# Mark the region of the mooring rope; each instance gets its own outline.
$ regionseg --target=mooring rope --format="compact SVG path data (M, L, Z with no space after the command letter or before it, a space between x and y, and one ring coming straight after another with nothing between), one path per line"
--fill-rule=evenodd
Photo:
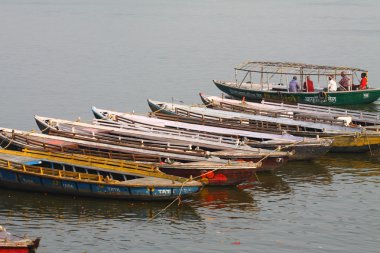
M151 221L166 210L171 206L178 200L179 202L178 206L179 205L181 204L181 196L182 190L185 184L191 180L197 179L199 178L215 171L222 168L223 166L227 166L226 165L222 165L221 167L216 168L212 170L202 174L196 177L188 179L184 182L182 184L180 192L178 197L175 199L169 204L164 208L162 209L156 214L151 218L147 221ZM254 164L259 164L266 159L272 154L280 149L285 148L291 147L299 143L303 142L303 140L281 147L281 146L278 147L274 150L270 152L262 158L257 162ZM258 179L257 175L255 171L255 175L259 182L260 182L259 177Z
M151 218L148 221L148 222L153 220L154 219L166 210L171 206L178 200L179 201L178 205L182 204L181 203L181 198L182 190L185 184L191 180L197 179L202 177L219 169L227 165L221 165L223 166L214 169L191 179L191 178L182 183L181 189L178 197L175 199L169 204L164 208L162 209L156 214ZM302 140L285 146L280 146L270 152L262 158L257 162L254 164L259 164L266 159L272 154L277 151L281 149L291 147L300 143L304 141ZM258 179L257 175L255 171L255 175L258 181L260 182L259 177Z
M164 106L159 109L152 112L152 114L158 113L159 112L165 109Z
M178 204L179 206L182 202L181 201L181 196L184 185L188 182L206 175L210 173L214 172L219 169L226 165L223 165L219 167L202 174L198 176L193 178L189 178L184 181L181 186L179 194L173 201L164 208L162 209L156 214L147 221L148 222L152 221L154 219L169 208L171 206L178 200Z
M272 154L277 151L281 151L279 150L294 146L300 143L304 142L304 140L299 140L301 141L298 141L294 143L288 145L282 146L278 146L277 148L270 152L265 156L261 159L260 159L258 163L259 163L266 159Z
M369 150L370 151L370 155L373 156L372 150L371 147L367 134L367 132L363 133L365 134L365 137L367 141Z

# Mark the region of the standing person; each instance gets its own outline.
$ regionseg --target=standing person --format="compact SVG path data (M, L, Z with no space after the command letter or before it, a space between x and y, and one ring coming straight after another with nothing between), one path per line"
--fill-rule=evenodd
M337 91L337 84L333 78L333 76L329 76L328 78L329 80L328 84L327 91Z
M340 86L344 89L341 89L347 91L351 90L350 78L348 77L344 71L341 72L341 77L342 77L340 81L339 82Z
M295 76L292 77L294 78L290 81L289 86L289 92L297 92L300 88L300 87L297 81L297 77Z
M361 75L361 79L359 89L362 90L367 89L367 84L368 82L367 75L366 73L362 73Z
M309 92L314 92L314 87L313 82L310 78L310 76L308 76L307 75L306 80L303 85L304 91Z

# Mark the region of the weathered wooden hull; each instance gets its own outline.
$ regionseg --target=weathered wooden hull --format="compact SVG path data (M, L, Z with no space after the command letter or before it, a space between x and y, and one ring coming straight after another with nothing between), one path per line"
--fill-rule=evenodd
M349 136L339 136L333 137L334 141L331 150L331 152L365 152L373 150L371 149L376 149L380 147L380 136L368 135L364 134L355 135Z
M153 185L150 187L128 187L109 184L105 184L89 183L71 180L62 180L45 177L7 170L0 167L0 186L5 188L28 191L58 194L77 196L114 199L133 200L170 200L176 198L180 193L185 196L190 194L190 195L200 192L201 187L197 186L185 187L178 187L174 188L168 187L156 187Z
M289 160L291 161L312 160L317 159L329 152L331 148L331 145L309 145L305 144L307 145L291 145L288 147L281 150L284 151L295 151L294 155L290 156ZM254 144L251 145L255 147L271 148L275 149L276 147L277 146L267 145L262 145L258 146Z
M246 182L250 178L255 175L256 170L248 169L236 169L232 170L226 169L219 169L215 170L211 169L202 169L204 170L196 169L183 169L176 167L162 167L159 169L165 173L182 177L190 178L191 177L198 177L202 179L207 185L212 186L228 186L237 185Z
M35 253L35 252L39 245L40 239L38 238L34 240L26 239L28 240L10 241L5 242L0 242L0 253Z
M274 170L279 168L285 164L296 155L291 155L289 156L269 156L265 159L261 158L241 157L238 159L234 159L235 161L254 162L254 163L261 162L262 164L261 166L257 168L257 171L269 171ZM219 155L219 157L225 159L227 159L232 156L227 154L225 156L223 155ZM293 149L288 151L293 152Z
M52 136L47 136L45 137L51 141L44 140L39 143L38 142L40 138L40 134L34 134L28 135L28 139L24 141L21 141L21 136L19 139L15 133L15 137L17 140L12 139L6 133L0 134L1 141L1 145L8 149L21 150L27 148L34 150L60 150L60 145L63 147L67 145L62 141L59 145L57 140L63 140L63 138L56 137ZM203 169L215 168L215 166L222 167L226 170L231 170L240 169L243 165L243 163L231 162L226 161L228 160L217 159L219 163L208 161L204 158L203 162L208 162L208 164L197 164L196 168L200 171ZM91 147L81 146L82 147L77 146L77 147L68 145L63 151L71 153L76 153L91 154ZM109 150L109 152L102 152L99 154L103 157L107 157L108 155L112 158L125 160L126 154L121 148L119 152L115 151ZM256 171L259 166L252 163L247 163L244 165L248 170ZM190 169L191 165L191 161L190 163L175 163L182 165L176 167L181 167L182 170ZM166 165L167 163L160 162L157 166L161 167ZM26 143L35 144L34 146L27 145ZM248 179L246 178L241 178L242 182ZM143 156L139 161L146 160ZM56 140L57 144L53 144L54 140ZM188 173L189 177L192 173ZM174 172L172 175L176 175ZM50 144L46 143L50 142ZM97 153L94 154L98 155Z
M210 96L200 93L201 101L209 108L215 108L233 111L245 111L253 113L271 113L274 117L278 116L282 116L298 118L302 117L327 119L328 120L339 120L343 121L347 117L354 124L364 126L380 125L380 113L357 110L350 110L346 108L330 107L297 103L296 105L274 102L263 101L259 102L251 102L227 98L215 96Z
M326 139L332 139L333 141L332 145L329 152L350 153L355 152L366 152L380 147L380 135L367 133L363 133L351 134L338 134L318 133L319 137ZM293 134L303 136L314 137L318 134L314 133L308 133L306 132L302 133L292 132Z
M152 102L152 101L148 99L147 101L148 105L152 112L156 112L163 113L169 115L178 115L173 111L169 110L165 110L167 109L161 107L161 106L157 104Z
M379 99L380 95L380 89L373 89L349 91L327 92L296 92L274 91L267 91L239 88L232 85L228 85L223 82L214 80L214 84L222 91L232 96L240 99L244 97L248 100L253 101L262 101L260 100L277 101L287 103L298 103L318 105L329 106L339 106L359 104L369 104Z
M236 161L257 162L263 160L262 165L258 170L272 170L281 166L288 161L288 157L293 155L289 152L271 152L267 151L261 147L254 152L242 151L236 150L220 151L216 151L210 152L211 156L220 158L226 161L231 160ZM43 121L35 119L40 124L40 128L45 130L45 132L53 135L57 135L51 127L42 124ZM270 146L273 150L277 148L277 146ZM78 134L71 138L79 138ZM121 143L119 142L115 144L121 145ZM143 145L146 147L149 145L145 144ZM91 140L95 137L91 136ZM102 142L99 139L98 142ZM290 148L289 151L293 151ZM189 151L186 152L189 154Z
M259 125L264 124L279 129L281 128L285 130L294 129L303 129L308 131L325 132L337 131L342 132L361 132L362 128L358 126L347 126L343 124L337 124L330 122L321 122L305 121L305 120L280 117L275 117L267 115L258 115L242 112L237 112L221 110L216 110L194 106L182 105L150 100L149 103L154 104L162 109L159 111L164 113L171 112L170 114L176 113L178 115L202 118L213 118L222 121L239 121L251 124L255 124Z
M5 150L1 150L0 155L0 187L37 192L44 192L58 194L65 194L79 196L116 199L137 200L170 200L183 195L184 197L195 194L201 190L203 185L195 181L176 178L171 178L164 174L161 175L152 173L157 169L147 167L135 167L125 166L120 162L92 157L67 155L63 153L59 154L40 152L20 152Z
M303 131L299 131L284 129L290 134L299 136L316 137L316 136L323 137L334 140L330 149L331 152L366 152L373 148L377 148L380 144L380 135L375 133L361 133L359 132L355 133L341 132L341 134L326 133L320 132ZM255 131L258 127L254 124L242 124L237 121L236 122L228 121L228 127L235 129L250 130ZM193 116L190 115L186 116L180 115L174 115L170 117L176 117L177 120L187 119ZM278 129L270 128L266 129L261 126L260 131L266 130L267 131L278 131ZM174 114L169 110L163 109L159 112L166 114ZM150 102L150 106L153 108L162 108L158 105ZM195 119L200 121L202 119L196 118L192 118L193 121ZM202 123L207 125L208 123L202 120ZM217 123L221 125L224 123Z
M182 146L181 149L186 148L187 150L189 145L199 147L206 150L224 150L228 149L241 150L256 152L257 150L247 146L238 144L236 138L228 137L224 138L219 135L215 135L194 133L187 131L182 131L170 130L165 128L143 127L138 127L131 125L121 125L120 123L111 121L100 121L95 124L92 124L35 116L36 122L43 133L54 135L59 135L64 134L67 138L70 134L70 138L84 138L91 141L112 143L117 143L117 145L125 145L142 149L148 149L152 150L152 148L157 151L162 151L163 148L165 152L170 145L173 149L177 146Z
M289 158L292 160L311 160L316 159L327 153L331 147L331 141L328 141L317 144L307 144L291 145L286 149L281 150L284 151L288 151L295 150L295 154ZM219 121L211 123L210 124L204 121L202 121L202 117L200 116L198 117L194 117L193 120L198 120L199 124L212 125L216 123L221 127L225 126L224 127L233 129L248 130L255 131L255 124L250 128L250 123L252 122L247 121L249 124L234 124L233 121L229 121L225 124L222 122L228 121L223 119ZM175 120L186 122L186 116L175 114L174 111L164 109L157 104L149 100L148 99L148 103L152 111L159 111L164 114L171 115L176 118ZM259 148L274 149L278 147L278 144L275 145L271 144L265 144L258 142L248 142L247 144L253 147ZM191 117L190 113L187 117ZM203 118L203 120L208 120L204 118ZM316 137L315 135L311 137ZM184 121L181 120L184 119Z

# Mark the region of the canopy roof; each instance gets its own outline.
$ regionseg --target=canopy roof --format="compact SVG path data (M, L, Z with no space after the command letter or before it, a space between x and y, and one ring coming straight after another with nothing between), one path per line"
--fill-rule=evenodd
M235 70L250 72L265 73L275 74L294 75L335 75L339 74L343 71L347 74L351 74L355 72L367 72L367 70L356 68L349 67L345 66L329 66L306 64L301 63L283 62L267 62L261 61L255 62L247 61L249 62L244 62L235 67Z

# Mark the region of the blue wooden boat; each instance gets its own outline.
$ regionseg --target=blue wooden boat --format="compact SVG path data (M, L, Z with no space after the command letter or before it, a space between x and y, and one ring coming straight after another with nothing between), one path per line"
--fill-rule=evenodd
M158 155L157 157L148 156L142 153L140 155L131 153L132 150L123 146L110 145L96 142L91 142L68 138L8 129L0 129L0 144L4 149L19 150L28 149L70 153L71 154L89 154L93 156L107 157L119 160L130 160L142 162L154 162L157 167L166 174L166 169L172 170L174 165L178 167L178 173L172 174L177 176L190 178L203 175L212 171L215 175L219 171L221 172L229 170L242 175L243 171L245 176L230 178L235 180L217 181L218 185L236 185L244 182L253 175L254 175L259 167L258 164L250 162L236 162L218 158L178 155L175 157L171 155L167 156ZM188 162L206 162L204 163L197 163L195 167L194 164L187 169ZM212 185L213 181L207 180L207 185ZM184 163L178 162L178 159L186 161Z
M81 159L64 157L64 154L59 157L42 152L33 154L32 152L22 152L6 150L0 150L0 186L6 188L30 191L78 196L132 200L171 200L180 196L187 197L198 193L203 187L202 183L195 181L182 179L168 175L164 176L148 176L135 170L131 173L128 169L121 170L103 166L91 160L87 161L82 157Z

